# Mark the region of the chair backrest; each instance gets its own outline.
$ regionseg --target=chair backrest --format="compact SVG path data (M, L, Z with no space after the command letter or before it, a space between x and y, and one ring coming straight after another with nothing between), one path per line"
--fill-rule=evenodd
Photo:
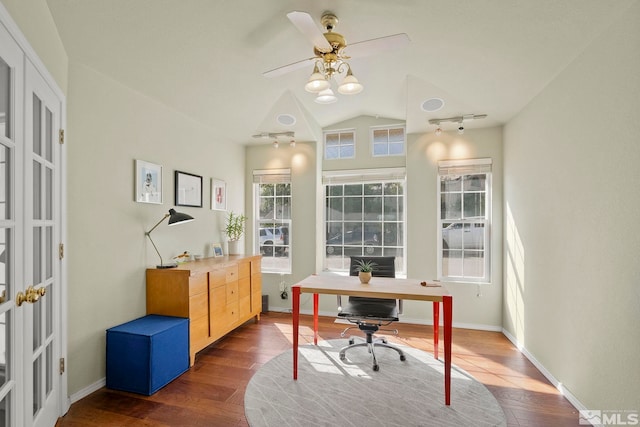
M350 276L358 276L358 261L370 261L376 264L372 272L372 277L386 277L395 278L395 256L350 256ZM349 302L357 301L362 302L380 303L385 304L390 302L394 302L398 309L398 313L401 314L403 310L403 304L402 300L387 299L364 297L349 296ZM341 305L340 300L340 296L338 296L338 304Z
M358 271L357 269L359 261L370 261L376 264L372 273L372 277L388 277L395 278L395 256L350 256L350 276L358 276Z

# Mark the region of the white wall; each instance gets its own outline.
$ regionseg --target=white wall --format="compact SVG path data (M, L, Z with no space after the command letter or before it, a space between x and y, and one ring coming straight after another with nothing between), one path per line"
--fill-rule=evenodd
M505 259L505 294L504 327L572 394L589 409L640 410L640 270L638 259L640 252L640 192L637 187L640 180L640 122L637 117L640 105L640 2L636 2L612 27L590 45L515 118L505 127Z
M210 181L212 177L226 181L228 192L228 208L237 211L244 210L244 148L219 139L214 129L207 128L167 107L81 64L71 63L69 77L67 146L68 152L68 240L67 245L69 302L69 394L73 393L105 377L105 329L145 315L145 267L158 265L159 259L144 233L156 224L174 204L174 169L204 176L204 208L175 208L193 216L196 221L170 228L164 223L154 231L153 238L165 261L186 250L212 257L211 243L224 241L221 231L225 218L225 212L210 210ZM134 202L134 158L163 165L163 205Z

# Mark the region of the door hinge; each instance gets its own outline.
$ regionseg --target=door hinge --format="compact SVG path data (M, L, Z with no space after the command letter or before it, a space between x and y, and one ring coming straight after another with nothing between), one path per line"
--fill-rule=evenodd
M64 245L65 244L61 243L59 245L59 258L61 261L64 257Z
M65 360L64 358L60 358L59 371L60 375L62 375L65 371Z
M59 132L59 144L64 144L65 140L65 133L64 129L60 129Z

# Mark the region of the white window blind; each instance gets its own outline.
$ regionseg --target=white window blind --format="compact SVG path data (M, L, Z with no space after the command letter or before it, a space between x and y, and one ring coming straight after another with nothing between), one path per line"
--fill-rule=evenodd
M354 170L324 171L323 174L323 185L349 184L355 182L367 183L372 182L381 182L398 181L405 180L406 176L406 172L405 168L385 168L381 169L364 169Z
M290 169L272 169L268 170L253 170L253 183L260 184L273 184L290 183L291 179L291 173Z
M438 161L438 175L464 175L476 173L487 173L491 172L492 166L492 159L488 158L483 158L479 159L453 160Z

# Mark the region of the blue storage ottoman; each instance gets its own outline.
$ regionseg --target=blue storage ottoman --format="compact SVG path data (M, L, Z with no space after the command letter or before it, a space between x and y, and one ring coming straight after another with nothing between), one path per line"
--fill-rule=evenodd
M155 315L146 316L106 330L106 384L108 388L148 395L151 395L189 369L189 320L185 318Z

